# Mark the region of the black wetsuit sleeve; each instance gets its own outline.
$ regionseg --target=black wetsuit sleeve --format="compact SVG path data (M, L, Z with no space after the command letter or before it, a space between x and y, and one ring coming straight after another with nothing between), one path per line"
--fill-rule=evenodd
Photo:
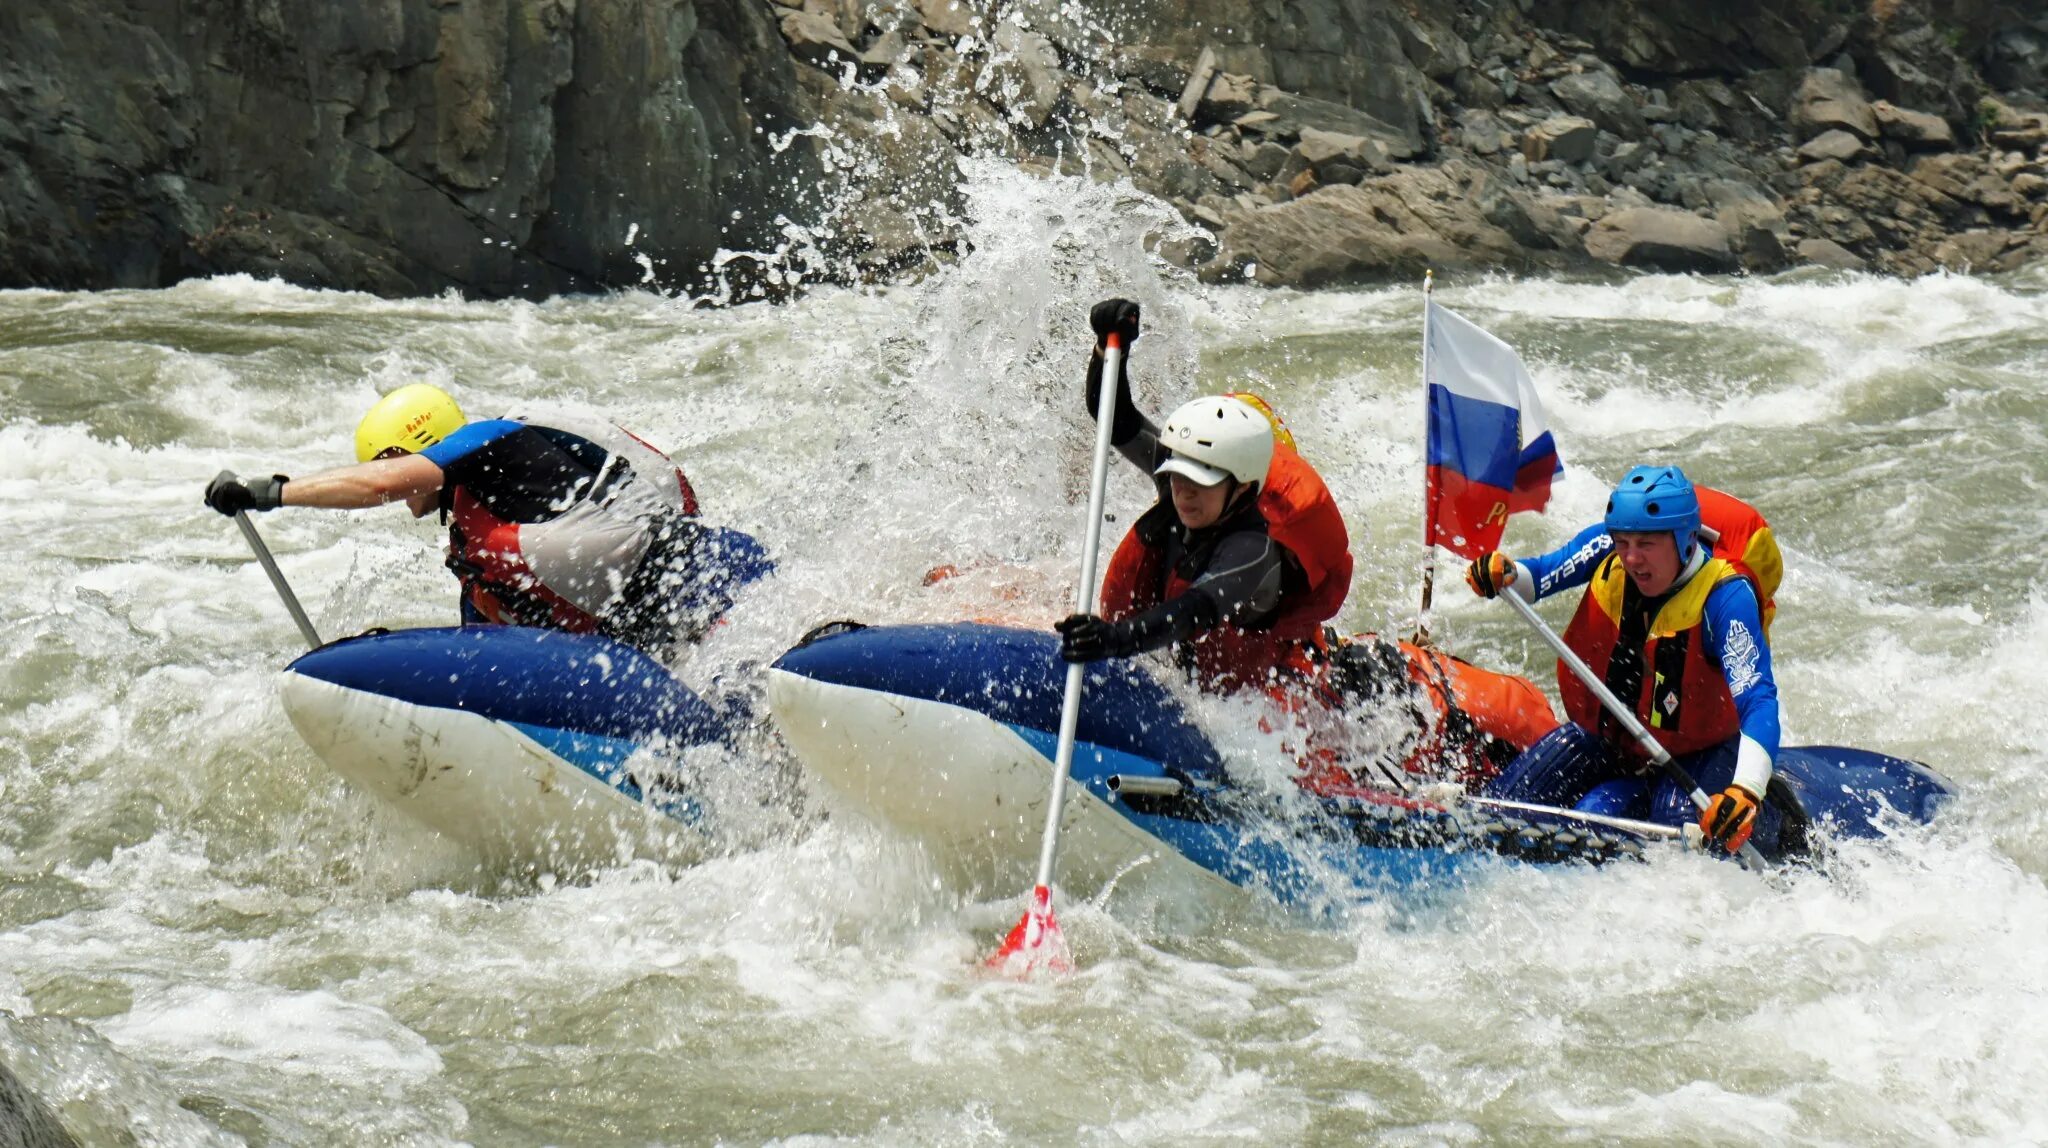
M1121 643L1133 653L1157 649L1178 641L1185 641L1224 622L1252 626L1269 618L1279 605L1284 573L1284 551L1264 533L1245 531L1228 536L1217 544L1208 568L1185 594L1117 623Z
M1127 355L1120 361L1114 412L1111 428L1111 443L1128 461L1142 468L1149 477L1160 461L1159 432L1157 427L1138 410L1132 397ZM1092 421L1096 415L1105 363L1099 347L1091 356L1087 370L1084 392L1087 413Z

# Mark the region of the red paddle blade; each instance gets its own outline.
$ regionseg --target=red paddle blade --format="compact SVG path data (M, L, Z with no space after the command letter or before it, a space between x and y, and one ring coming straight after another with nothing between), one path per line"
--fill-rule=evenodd
M1041 970L1064 974L1074 971L1070 952L1052 908L1050 889L1040 884L1034 888L1029 906L1019 923L1012 929L1001 946L983 965L987 971L1024 979Z

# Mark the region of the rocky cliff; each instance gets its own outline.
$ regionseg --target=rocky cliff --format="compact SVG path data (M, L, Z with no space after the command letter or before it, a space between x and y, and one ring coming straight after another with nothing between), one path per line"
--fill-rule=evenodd
M958 239L959 156L990 154L1035 170L1122 179L1172 202L1203 231L1163 242L1158 253L1216 279L1310 286L1411 274L1428 265L1538 269L1602 263L1674 269L1769 270L1804 262L1896 272L2009 268L2048 251L2048 16L1986 0L1708 0L1684 6L1637 0L1010 0L182 0L30 0L0 7L0 285L143 286L234 270L389 293L543 294L643 284L737 298L814 279L895 277L944 257Z
M480 295L543 295L644 281L679 281L721 245L755 244L768 234L793 182L808 183L809 150L776 150L772 134L802 127L795 67L769 9L759 4L651 0L22 0L0 5L0 283L84 288L158 285L193 275L242 271L316 285L409 295L455 288Z

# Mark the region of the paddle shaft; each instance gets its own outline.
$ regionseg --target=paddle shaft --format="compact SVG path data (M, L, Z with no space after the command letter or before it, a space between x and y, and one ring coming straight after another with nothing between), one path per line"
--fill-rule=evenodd
M1119 337L1113 334L1106 338L1096 414L1096 436L1080 576L1076 594L1075 613L1091 613L1101 538L1111 440L1123 352ZM1065 788L1075 752L1085 665L1079 662L1068 664L1046 822L1035 886L1049 891L1054 870Z
M245 539L289 612L310 649L316 649L323 644L314 627L259 534L245 512L238 511L233 516Z
M1709 808L1710 800L1694 778L1675 760L1591 669L1534 610L1533 606L1511 588L1506 588L1497 596L1509 602L1546 641L1583 684L1600 700L1604 708L1634 737L1653 763L1675 784L1688 793L1694 805L1702 812ZM1744 866L1757 870L1767 868L1767 862L1753 845L1745 842L1739 854Z

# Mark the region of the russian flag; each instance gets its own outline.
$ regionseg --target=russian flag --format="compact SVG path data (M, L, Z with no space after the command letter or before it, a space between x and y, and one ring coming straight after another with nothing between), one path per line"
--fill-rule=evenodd
M1424 376L1428 394L1426 544L1439 545L1469 560L1498 547L1509 514L1542 510L1549 500L1552 481L1563 469L1529 374L1511 347L1463 317L1426 299Z

